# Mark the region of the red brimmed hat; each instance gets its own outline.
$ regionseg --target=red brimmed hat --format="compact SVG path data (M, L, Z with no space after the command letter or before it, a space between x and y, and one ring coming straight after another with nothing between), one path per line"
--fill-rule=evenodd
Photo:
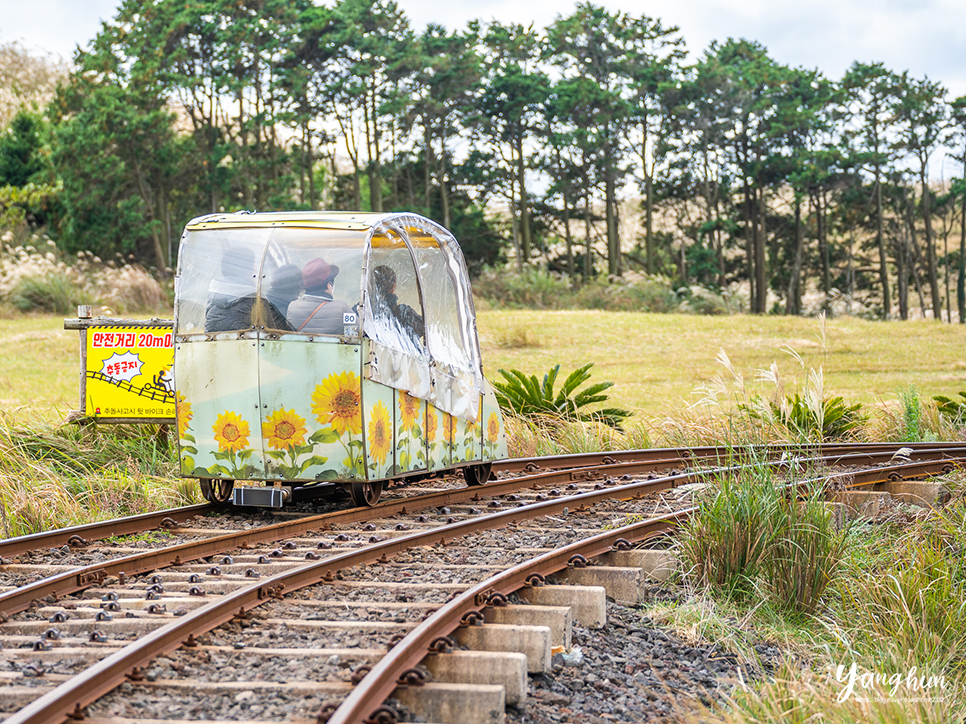
M304 289L311 289L326 284L337 276L339 272L339 267L335 265L331 265L322 258L317 258L308 262L305 266L302 272L302 280Z

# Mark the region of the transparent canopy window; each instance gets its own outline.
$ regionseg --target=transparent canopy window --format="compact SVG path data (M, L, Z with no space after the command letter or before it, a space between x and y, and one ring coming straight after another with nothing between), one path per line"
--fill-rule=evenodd
M393 350L418 358L424 358L426 354L426 326L419 284L411 252L402 237L392 229L373 236L371 242L367 296L366 335Z
M178 334L236 332L261 328L291 333L304 324L303 334L345 335L344 313L357 314L360 297L362 261L366 236L365 232L291 227L277 228L237 228L189 230L180 248L178 288Z

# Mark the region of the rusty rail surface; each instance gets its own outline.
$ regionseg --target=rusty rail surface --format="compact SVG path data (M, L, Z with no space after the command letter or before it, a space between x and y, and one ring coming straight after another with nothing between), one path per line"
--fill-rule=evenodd
M186 521L194 516L207 514L218 510L215 506L208 504L200 504L121 518L113 520L76 526L0 540L0 557L12 557L27 552L66 545L73 547L86 545L89 541L114 536L122 536L140 533L150 530L167 528Z
M484 607L492 600L494 594L507 595L532 584L533 575L545 576L567 568L572 558L578 555L591 558L613 550L618 550L617 543L622 540L633 544L670 530L697 509L692 507L680 511L624 526L560 548L519 564L474 585L429 616L399 642L373 667L329 718L325 724L347 724L364 720L372 711L374 702L381 702L390 697L398 683L399 672L415 666L428 654L434 653L433 645L442 634L458 627L467 615Z
M579 480L593 480L602 477L651 473L681 464L681 459L656 459L650 461L620 462L576 469L552 470L489 483L484 486L454 489L386 501L371 508L358 508L312 516L244 531L237 531L205 539L147 551L50 576L34 583L0 594L0 612L9 615L25 610L35 600L72 594L103 581L110 576L133 575L178 565L250 545L271 542L340 524L348 524L423 509L479 500L481 495L494 497L541 486L551 487ZM795 458L785 461L773 461L777 466L793 462L800 464L855 464L889 460L897 447L893 444L882 451L852 454L836 454L820 458ZM939 471L951 460L966 459L966 447L948 446L910 452L909 457L926 457L941 454L946 457L930 463L929 472ZM638 496L673 487L664 484L666 478L631 483L639 489ZM709 448L707 459L715 459L719 448ZM693 471L705 475L714 471ZM621 490L621 487L610 487L609 491Z
M658 448L513 459L493 462L493 471L506 473L535 472L565 469L569 470L635 462L670 466L700 460L723 460L746 457L757 452L767 451L770 456L793 453L824 457L884 453L896 450L906 445L902 443L838 443L817 445L798 445L786 444L761 447L728 448L723 446L706 446L690 448ZM0 541L0 557L10 558L30 551L67 545L72 547L112 536L122 536L171 527L171 522L179 524L195 516L217 512L221 509L211 504L201 504L37 533ZM913 454L921 455L936 451L954 451L958 448L948 443L914 443ZM492 483L486 487L488 491L493 487Z

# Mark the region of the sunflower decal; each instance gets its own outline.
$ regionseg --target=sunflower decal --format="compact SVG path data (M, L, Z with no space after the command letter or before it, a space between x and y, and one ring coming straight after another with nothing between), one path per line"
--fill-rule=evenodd
M443 420L443 436L446 443L452 445L455 437L456 429L456 418L448 413L444 413Z
M499 436L500 426L499 417L495 411L490 413L487 423L487 441L492 444L497 442Z
M186 401L184 395L178 392L176 398L176 415L178 434L179 438L185 438L191 420L193 415L190 403Z
M218 416L213 428L215 439L218 443L219 451L233 453L248 447L250 431L248 423L233 411L226 411Z
M294 409L288 411L283 408L272 413L262 425L262 436L268 440L268 446L276 450L290 449L304 444L304 437L307 431L304 418L296 414Z
M436 408L431 405L427 405L426 426L426 436L429 443L435 442L438 423L436 412Z
M407 391L401 390L397 393L397 402L399 421L396 433L397 439L396 472L407 472L414 469L426 467L425 444L422 429L422 400L411 395Z
M415 424L420 406L420 400L412 396L406 391L399 391L399 405L402 427L408 430Z
M392 430L388 410L382 401L378 401L372 408L368 428L369 456L380 464L384 466L388 454L392 446Z
M313 454L315 443L311 440L306 444L305 437L307 433L306 420L291 409L281 408L272 412L262 423L262 437L266 446L274 449L265 453L267 458L266 465L268 472L275 472L284 478L293 480L311 478L311 475L306 475L306 470L311 467L324 465L329 458Z
M329 375L321 384L317 385L312 395L312 411L322 425L330 425L335 433L340 436L347 431L351 435L360 434L362 429L361 400L361 381L355 373L347 371Z
M212 427L219 450L211 455L220 462L205 469L210 473L235 479L250 479L256 469L247 462L256 452L249 447L250 426L248 422L235 412L227 410L217 416L215 423Z

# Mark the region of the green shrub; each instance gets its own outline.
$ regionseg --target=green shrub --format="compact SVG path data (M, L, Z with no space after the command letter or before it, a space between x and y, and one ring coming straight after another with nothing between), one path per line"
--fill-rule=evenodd
M532 418L545 418L549 421L559 420L593 422L599 422L619 429L623 421L631 414L627 411L617 408L607 408L591 411L585 410L588 406L608 400L608 395L600 394L614 385L613 381L594 383L577 393L577 388L590 378L590 369L594 363L588 363L570 374L557 392L553 391L560 369L559 364L550 370L540 383L535 375L528 376L519 370L498 370L506 382L492 382L500 407L517 415Z
M961 422L966 420L966 391L959 391L958 396L964 399L960 400L951 399L944 396L934 396L932 400L936 401L939 412L957 422Z
M63 271L52 271L42 276L27 276L20 279L10 294L10 301L21 312L39 311L60 314L69 314L74 311L81 298L79 291L73 281Z
M841 396L827 397L820 400L812 399L810 395L803 397L797 393L793 396L785 398L782 404L771 403L773 411L780 422L790 431L804 439L835 440L844 438L862 427L867 418L859 412L863 406L859 403L847 404Z
M796 487L780 485L773 479L770 468L760 465L721 476L710 490L698 500L698 509L683 527L678 547L692 577L700 584L729 596L741 597L761 588L768 591L779 608L798 613L814 613L839 566L846 543L846 531L837 531L824 501L822 486L814 486L801 501Z

